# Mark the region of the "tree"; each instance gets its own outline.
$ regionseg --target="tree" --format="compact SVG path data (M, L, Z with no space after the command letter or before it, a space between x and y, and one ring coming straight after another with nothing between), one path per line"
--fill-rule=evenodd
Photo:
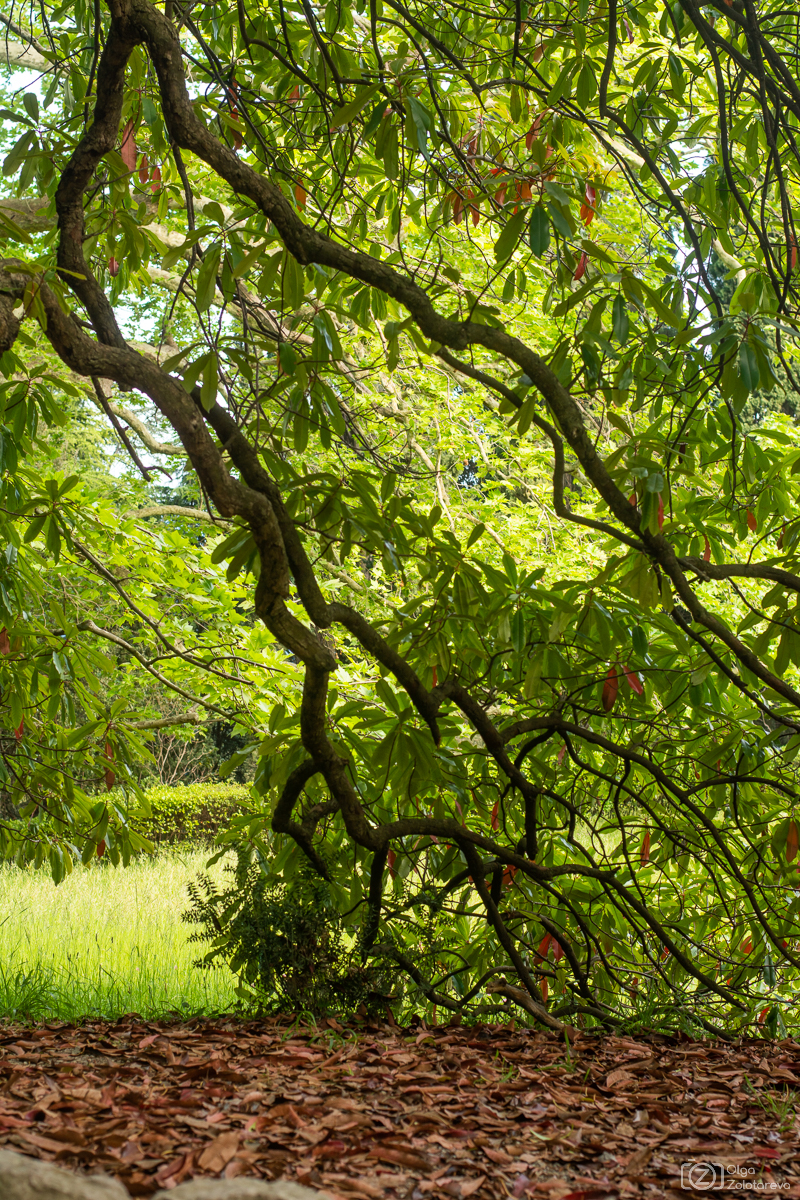
M279 702L251 723L260 744L254 787L261 809L230 835L248 839L272 874L290 876L301 852L328 881L365 954L395 961L420 997L453 1012L510 1002L551 1028L666 1010L718 1029L760 1020L774 1033L790 1015L799 954L795 756L799 745L796 433L780 414L746 431L740 417L751 393L775 385L775 357L795 390L797 95L791 16L776 4L557 3L462 8L388 0L359 8L337 3L156 7L147 0L112 0L99 16L82 5L42 6L40 27L11 29L44 64L48 81L13 110L26 127L4 160L20 194L3 207L15 256L4 263L0 317L5 372L18 371L21 321L34 321L69 371L145 395L179 440L213 512L234 526L211 555L248 579L253 609L287 668ZM149 350L132 346L121 325L125 302L165 287L192 333L172 347L163 321ZM712 247L738 281L726 312L706 266Z

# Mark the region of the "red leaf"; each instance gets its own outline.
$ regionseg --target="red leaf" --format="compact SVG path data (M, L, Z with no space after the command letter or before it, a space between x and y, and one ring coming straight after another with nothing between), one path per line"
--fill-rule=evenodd
M788 827L786 845L786 858L789 863L795 858L798 852L798 827L795 821L791 820Z
M540 987L543 1001L546 1006L548 997L548 983L547 979L542 979L540 982Z
M573 278L575 282L581 279L585 273L588 261L588 257L586 252L582 252L576 269Z
M544 48L544 43L542 42L535 48L532 54L532 59L534 63L539 62L543 56Z
M387 859L390 877L393 881L395 879L396 875L395 863L396 857L393 850L389 849Z
M524 201L528 201L532 199L531 184L531 180L525 180L519 185L518 192L519 198Z
M752 950L752 942L748 937L741 945L741 949L744 954L750 954Z
M517 871L517 867L514 864L505 867L503 874L503 887L506 889L511 886L515 877Z
M307 196L307 194L301 182L295 185L294 193L297 205L299 209L303 210L305 207Z
M608 670L602 692L602 705L605 712L610 712L616 701L618 693L619 681L617 669L615 665L611 665Z
M704 535L705 541L704 550L703 555L704 561L709 562L710 560L711 550L709 541L707 535Z
M105 839L103 839L97 843L96 853L98 858L103 857L105 851L106 845Z
M780 1149L769 1147L755 1147L752 1151L753 1155L758 1157L775 1159L780 1158Z
M0 632L0 653L5 656L6 656L10 653L11 649L7 628L4 626Z
M580 209L580 217L588 227L591 222L595 214L596 191L594 187L587 182L585 190L585 199Z
M557 764L560 766L564 758L566 751L566 744L562 744L557 757Z
M14 731L14 735L16 740L18 741L22 738L24 729L24 716L20 722L18 727Z
M499 828L499 798L495 803L491 813L491 818L490 818L492 830L497 831Z
M659 531L663 528L664 514L664 506L662 498L660 494L658 500L657 519Z
M633 691L640 696L644 694L644 688L637 673L632 670L629 666L623 664L623 668L628 682Z
M495 195L495 201L500 206L504 205L506 198L507 186L504 182L498 189Z
M159 192L161 188L161 182L162 176L160 167L157 165L153 167L151 175L151 191L155 193Z
M298 102L300 98L300 87L298 84L289 95L287 99L289 103L294 104Z
M471 206L470 210L472 218L473 225L475 226L479 223L480 217L480 211L476 206Z
M550 943L554 940L549 932L544 935L538 950L538 954L541 959L544 959L548 953Z
M772 1006L770 1005L762 1010L759 1015L758 1020L758 1024L763 1024Z
M755 515L751 509L747 509L747 525L751 532L757 532L757 520Z
M432 685L434 688L438 686L437 670L437 666L435 664L432 668Z
M790 234L789 241L789 270L792 271L796 268L798 252L797 241L794 234Z
M554 953L554 960L557 964L560 961L564 954L563 948L559 942L555 939L553 939Z
M134 129L134 122L132 117L128 121L123 130L120 149L120 153L123 163L129 172L133 172L136 167L136 162L137 152Z
M142 155L140 161L138 175L139 182L143 187L148 182L149 176L149 165L147 155Z
M530 151L534 140L538 137L539 130L542 118L542 114L537 114L532 123L526 135L525 140L526 150Z
M108 268L109 272L112 277L116 277L119 272L119 264L115 258L111 256L108 261Z
M115 772L109 767L104 773L104 778L107 790L110 791L115 783Z
M648 828L645 832L640 852L640 865L643 866L647 865L650 855L650 832Z
M463 201L461 195L458 193L454 193L453 200L453 217L454 223L458 224L461 218L463 206Z

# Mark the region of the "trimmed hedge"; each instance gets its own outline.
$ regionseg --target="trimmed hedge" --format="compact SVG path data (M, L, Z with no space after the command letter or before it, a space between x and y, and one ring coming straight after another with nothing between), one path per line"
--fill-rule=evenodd
M141 831L154 842L210 841L249 800L249 789L238 783L196 783L187 785L167 786L160 785L145 790L151 810L151 817L140 820Z

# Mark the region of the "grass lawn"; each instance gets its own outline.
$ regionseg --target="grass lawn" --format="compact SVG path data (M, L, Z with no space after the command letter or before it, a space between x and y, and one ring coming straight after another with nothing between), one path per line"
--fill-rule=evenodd
M205 972L192 967L199 948L187 941L192 928L180 920L187 903L186 882L204 867L209 852L185 847L134 861L126 870L95 861L87 869L79 866L56 888L47 869L23 871L13 866L0 866L0 1017L76 1020L88 1015L110 1018L129 1012L145 1017L231 1010L236 1004L234 977L224 968ZM222 864L216 864L211 874L221 871Z

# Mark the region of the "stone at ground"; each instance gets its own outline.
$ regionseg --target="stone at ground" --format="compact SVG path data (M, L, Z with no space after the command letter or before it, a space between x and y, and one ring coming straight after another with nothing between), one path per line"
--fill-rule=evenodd
M0 1197L4 1200L130 1200L125 1188L116 1180L104 1175L82 1176L28 1156L5 1150L0 1150ZM296 1200L287 1195L286 1200ZM280 1200L276 1194L272 1200Z
M209 1179L198 1178L182 1184L172 1189L157 1192L152 1200L319 1200L319 1192L287 1180L279 1180L268 1183L257 1179L239 1177L231 1180Z

